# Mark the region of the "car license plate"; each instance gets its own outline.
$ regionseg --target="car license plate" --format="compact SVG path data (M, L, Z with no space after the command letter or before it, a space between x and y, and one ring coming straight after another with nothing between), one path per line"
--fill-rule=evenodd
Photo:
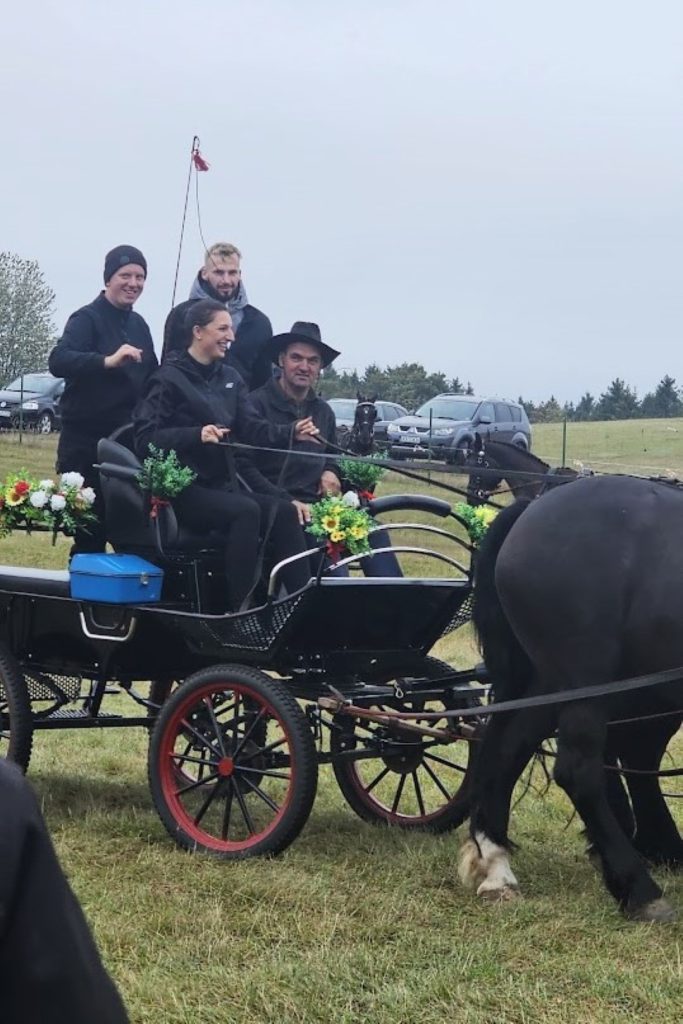
M0 410L0 417L5 417L9 418L11 414L10 410Z
M405 433L401 435L400 440L401 443L409 444L418 445L420 440L418 433Z

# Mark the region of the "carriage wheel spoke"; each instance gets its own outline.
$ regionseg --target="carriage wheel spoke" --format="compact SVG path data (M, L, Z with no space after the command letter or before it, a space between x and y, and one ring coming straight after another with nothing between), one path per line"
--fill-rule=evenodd
M366 794L371 792L374 787L389 773L390 769L385 766L378 774L372 782L368 786L363 788Z
M413 770L412 776L416 795L421 816L424 817L426 812L423 797L418 778L417 770Z
M219 744L221 756L226 758L227 754L225 746L223 734L218 722L213 705L209 697L204 697L204 704L207 709L213 728Z
M423 766L429 776L445 798L450 802L452 797L439 778L427 762L423 760Z
M400 779L395 795L391 810L392 814L396 814L401 798L405 784L406 776L401 774Z
M249 739L257 724L259 723L266 713L266 709L263 705L258 713L254 718L246 730L234 751L233 757L237 759L246 743ZM260 754L263 751L259 751Z
M216 757L218 757L217 751L207 738L189 723L187 719L183 719L181 723L185 730L195 737L198 742ZM192 744L190 742L189 747L191 748Z
M208 776L200 777L196 780L180 788L175 791L177 796L183 795L191 791L219 778L217 771Z
M232 779L227 779L228 788L223 811L223 817L221 835L224 841L228 841L230 820L234 793L234 784Z
M291 781L291 776L277 771L250 767L240 765L239 768L240 773L251 773L287 781Z
M212 787L204 802L194 818L195 825L199 825L206 812L218 793L220 787L217 785ZM203 783L194 783L190 788L194 787Z
M466 771L466 767L444 758L438 755L425 751L424 758L431 760L463 773Z
M244 820L250 834L250 835L254 835L256 831L252 818L241 791L239 785L235 784L234 787L234 791Z
M260 797L274 813L278 813L280 809L279 805L270 797L257 785L248 778L244 777L242 781L244 781L254 793Z
M249 761L258 756L262 756L267 753L269 753L286 743L288 740L284 737L246 755L242 759L242 761Z

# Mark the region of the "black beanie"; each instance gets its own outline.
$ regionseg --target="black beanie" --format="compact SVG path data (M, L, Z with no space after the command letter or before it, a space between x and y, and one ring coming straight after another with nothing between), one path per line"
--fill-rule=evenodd
M137 247L126 245L120 245L108 252L105 258L104 271L104 283L106 285L114 274L123 267L129 264L135 264L142 267L146 278L147 274L147 263L141 251Z

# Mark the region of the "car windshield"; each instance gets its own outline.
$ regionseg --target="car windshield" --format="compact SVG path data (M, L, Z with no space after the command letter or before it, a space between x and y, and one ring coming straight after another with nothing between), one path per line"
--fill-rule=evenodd
M414 414L419 417L429 418L431 413L432 418L449 419L457 421L472 419L478 407L479 403L475 401L463 400L448 398L435 398L421 406Z
M7 386L6 390L14 392L22 392L20 391L42 394L48 393L54 385L55 378L41 374L24 374L22 383L22 378L18 378Z
M337 418L354 420L357 402L353 400L332 400L329 402Z

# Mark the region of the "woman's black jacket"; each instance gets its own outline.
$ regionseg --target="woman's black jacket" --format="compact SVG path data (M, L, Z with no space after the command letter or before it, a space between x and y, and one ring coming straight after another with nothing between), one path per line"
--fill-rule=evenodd
M205 367L186 353L169 357L150 379L146 392L134 411L133 418L136 452L142 460L148 455L150 443L163 450L175 450L181 462L197 473L197 482L206 486L221 486L230 479L229 462L226 458L226 447L200 441L202 426L213 424L231 429L228 440L270 448L290 448L292 427L267 423L254 409L244 382L238 373L221 360ZM240 474L253 490L260 492L259 473L251 482L249 470L240 468Z

